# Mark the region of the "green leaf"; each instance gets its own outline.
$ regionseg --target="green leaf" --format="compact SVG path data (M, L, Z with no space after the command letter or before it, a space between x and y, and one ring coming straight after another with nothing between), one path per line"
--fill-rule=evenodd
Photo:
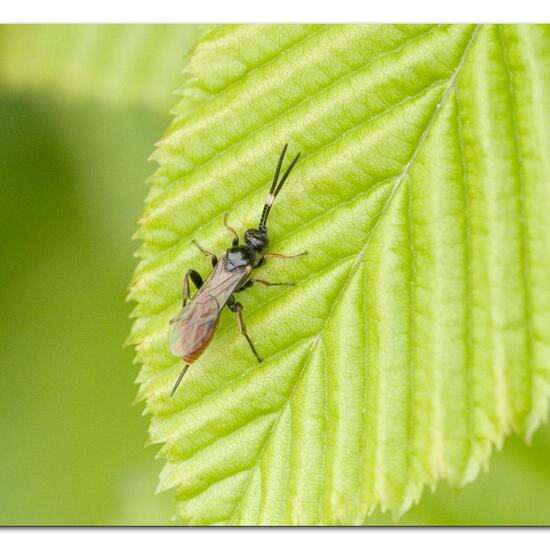
M272 26L220 27L204 36L192 54L175 120L153 155L160 166L154 176L138 235L143 242L130 297L138 303L130 341L135 343L141 368L139 396L151 416L150 442L163 444L159 455L166 461L159 489L177 488L178 516L188 524L356 524L377 507L400 515L420 498L423 488L443 479L456 488L473 479L511 430L528 437L547 416L550 387L550 129L550 28L545 26ZM222 223L224 211L240 232L256 224L282 144L288 141L291 154L303 154L270 217L270 250L285 253L309 250L307 258L267 263L262 278L298 281L296 288L253 288L242 295L249 333L266 361L256 363L230 312L224 312L216 336L204 355L192 365L173 399L168 394L183 364L170 355L167 345L168 321L180 308L183 273L192 266L206 275L210 264L190 243L195 238L208 249L221 252L231 239Z
M196 25L2 25L0 29L0 82L4 87L18 91L38 91L44 93L53 93L78 100L91 98L109 104L120 106L142 106L165 113L173 102L172 91L180 82L179 72L186 54L198 37L200 31Z

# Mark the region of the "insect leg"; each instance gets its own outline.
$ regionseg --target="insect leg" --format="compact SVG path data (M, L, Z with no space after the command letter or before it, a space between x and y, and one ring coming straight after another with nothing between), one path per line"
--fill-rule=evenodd
M233 312L237 313L238 317L239 328L241 333L246 339L250 347L256 358L260 363L262 360L258 354L250 338L247 333L242 311L243 311L243 307L240 303L235 301L233 295L227 303L228 308Z
M299 257L307 255L309 253L306 251L292 255L286 255L274 253L268 253L264 255L264 259L265 258L290 259Z
M190 289L189 280L191 279L198 291L203 285L203 281L201 275L194 270L190 269L186 272L184 279L183 288L183 305L184 307L189 299L190 301Z
M254 267L256 269L261 267L266 264L268 258L285 259L290 259L299 257L307 255L309 251L305 251L300 253L292 255L286 255L274 253L266 253L259 261Z
M250 279L249 282L253 284L254 283L258 283L263 285L267 287L270 286L293 286L297 283L291 282L271 282L261 279Z
M175 384L174 385L170 394L170 397L172 397L177 389L190 365L186 364L178 377Z
M241 292L246 289L251 287L253 284L253 280L249 280L242 286L233 292Z
M228 213L225 213L223 223L224 221L224 225L228 230L228 231L232 233L234 236L232 243L232 246L237 246L239 243L239 237L235 229L228 224Z
M193 240L192 243L206 256L210 256L212 259L212 266L214 267L216 266L218 261L217 256L213 253L201 247L196 240Z
M291 282L271 282L261 279L249 279L246 283L234 292L241 292L246 289L251 287L255 283L259 283L265 286L293 286L297 283Z

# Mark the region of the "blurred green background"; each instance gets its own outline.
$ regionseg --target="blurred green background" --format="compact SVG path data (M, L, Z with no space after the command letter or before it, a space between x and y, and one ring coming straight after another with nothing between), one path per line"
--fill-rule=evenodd
M0 309L0 525L102 525L168 524L174 508L172 494L154 495L161 463L154 460L156 449L144 447L148 420L141 416L141 405L133 406L137 368L132 362L132 350L121 347L130 329L130 305L125 302L127 286L136 262L132 255L138 244L131 240L146 191L145 181L155 167L145 162L169 121L169 107L175 100L171 93L181 84L180 69L200 30L193 25L112 26L77 25L69 26L0 26ZM550 425L537 431L530 447L513 435L492 459L490 469L457 495L441 484L434 494L427 490L420 504L397 522L402 525L550 524ZM368 524L393 524L390 516L377 513L369 519Z

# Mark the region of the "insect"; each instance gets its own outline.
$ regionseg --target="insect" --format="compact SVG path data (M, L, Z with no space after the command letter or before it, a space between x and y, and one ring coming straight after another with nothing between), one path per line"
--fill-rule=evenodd
M261 363L262 360L247 332L243 316L243 305L235 300L234 294L242 291L256 283L266 286L295 285L290 282L271 282L261 279L252 278L252 271L265 265L268 258L288 259L305 255L305 252L289 256L267 252L268 242L267 220L273 204L281 189L300 157L299 152L278 181L288 144L285 144L279 157L270 191L263 208L258 227L249 229L244 234L244 244L239 244L239 237L236 231L228 224L227 213L224 217L224 225L233 236L232 245L219 258L213 253L203 248L194 240L193 244L205 255L211 257L212 270L204 282L198 271L190 269L185 274L183 285L183 306L178 315L170 321L172 327L169 338L169 346L173 355L183 358L185 365L174 385L170 395L172 397L182 380L188 368L204 351L214 336L222 309L227 306L230 311L236 313L240 331L247 341L256 359ZM198 290L191 299L190 295L190 280Z

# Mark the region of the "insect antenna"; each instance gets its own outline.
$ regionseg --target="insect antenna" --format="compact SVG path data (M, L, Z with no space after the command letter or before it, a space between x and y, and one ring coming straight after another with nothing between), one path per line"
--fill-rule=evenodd
M280 155L275 172L270 192L265 202L262 213L259 225L259 231L262 233L267 234L267 229L266 227L267 219L273 203L280 191L284 183L290 174L290 173L300 157L300 153L298 153L288 166L279 183L278 181L280 172L288 144L285 144Z
M190 365L186 364L178 377L170 394L170 397L172 397L177 389Z

